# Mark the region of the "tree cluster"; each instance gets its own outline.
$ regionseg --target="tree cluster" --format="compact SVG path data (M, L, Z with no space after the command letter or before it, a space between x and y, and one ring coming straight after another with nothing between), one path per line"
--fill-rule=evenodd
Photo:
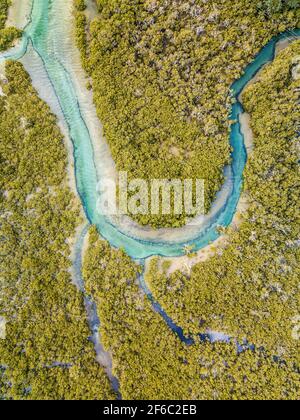
M8 9L11 3L11 0L0 0L0 51L2 51L7 49L12 45L15 40L21 36L21 31L15 28L11 27L9 27L5 28L5 25L7 18Z
M104 370L96 361L96 354L89 338L90 334L82 293L71 283L70 264L70 238L74 237L76 228L80 222L79 205L68 184L66 175L67 159L64 141L55 117L33 88L29 77L20 63L6 62L6 80L2 80L1 87L5 96L0 96L0 237L0 317L5 320L5 339L0 339L0 397L6 399L97 399L114 397Z

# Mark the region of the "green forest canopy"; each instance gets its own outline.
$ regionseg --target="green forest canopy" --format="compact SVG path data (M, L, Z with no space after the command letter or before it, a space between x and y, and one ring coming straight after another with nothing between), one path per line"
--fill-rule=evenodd
M162 3L157 1L101 0L99 4L99 15L90 25L83 13L77 12L76 26L77 42L81 52L84 66L91 77L95 104L118 170L126 170L131 178L154 179L204 179L206 188L206 209L208 210L212 201L223 182L223 168L230 158L228 113L231 101L229 90L232 83L241 75L243 70L253 57L272 36L289 28L293 29L299 25L299 9L285 9L272 20L260 10L257 2L246 0L175 1L167 0ZM178 227L185 222L185 217L173 215L172 217L139 215L134 217L139 223L155 227L166 226Z
M186 334L196 334L207 329L224 332L240 342L246 341L267 350L284 363L294 367L299 374L300 359L299 344L299 297L300 257L299 238L300 234L299 201L299 134L300 108L299 102L300 80L293 77L296 58L300 56L300 42L298 41L280 53L275 62L264 69L258 82L248 87L243 96L244 106L251 116L251 125L254 133L255 147L247 165L245 176L245 188L248 195L249 207L243 218L243 223L238 231L229 230L230 242L226 249L220 248L214 257L204 263L196 264L188 275L179 271L169 276L158 269L157 260L153 260L146 279L155 297L176 323L184 328Z
M120 250L113 250L108 244L100 239L95 227L90 230L89 246L85 257L83 274L87 290L96 302L101 323L101 333L102 341L106 349L111 351L113 359L113 371L120 383L120 391L124 400L261 400L296 400L299 396L299 374L291 362L285 363L274 358L272 353L265 349L257 347L253 352L246 346L239 354L234 340L230 343L214 343L204 342L195 337L195 345L186 346L171 330L160 315L153 310L150 300L144 295L137 282L142 269Z
M194 268L190 277L178 272L170 277L158 271L154 262L147 277L155 296L165 309L186 332L195 335L195 346L187 347L169 329L137 285L141 269L120 250L114 250L100 238L94 227L90 232L90 245L84 261L84 275L87 290L97 303L104 346L112 352L114 372L120 381L123 399L299 399L299 345L294 333L299 306L298 280L299 276L299 195L297 191L299 141L296 131L299 120L299 81L293 79L294 57L300 55L300 43L297 42L279 56L275 63L264 70L260 82L248 88L244 96L244 105L251 115L255 141L255 151L248 164L246 172L246 185L250 206L240 231L231 234L231 245L215 258ZM21 64L10 62L6 66L7 83L2 83L4 96L0 96L0 232L1 248L0 263L1 281L0 318L6 320L6 338L0 341L0 397L8 399L106 399L115 397L102 367L96 363L81 292L71 283L69 241L80 222L78 203L67 184L66 171L67 158L62 135L48 106L40 100ZM209 327L224 331L241 341L245 338L256 345L254 352L248 349L237 355L236 344L199 342L196 335ZM266 29L257 29L257 39L243 44L249 58L273 33L297 22L293 11L275 23L265 23ZM104 87L99 85L98 65L85 33L79 31L88 22L81 18L77 40L85 43L81 50L87 68L93 76L95 90L99 93ZM232 71L238 73L245 61L238 49ZM96 51L99 26L95 23L92 48ZM239 29L233 26L232 31L225 34L238 42ZM161 44L157 41L151 54L158 60ZM208 59L220 72L221 66L215 56ZM255 27L252 8L247 18ZM145 161L146 148L138 156ZM110 118L115 121L114 113L107 118L108 131ZM225 152L219 160L220 168L224 162ZM119 69L118 55L112 57ZM229 86L229 72L223 81ZM179 144L184 150L185 146L183 136ZM123 102L131 106L130 96ZM141 115L141 129L146 116ZM231 1L234 16L238 13ZM133 73L132 87L137 82ZM108 3L102 1L103 12ZM224 144L219 151L228 151ZM165 222L157 219L155 225ZM173 82L167 78L166 86ZM202 46L204 54L208 45ZM213 122L221 116L214 115Z

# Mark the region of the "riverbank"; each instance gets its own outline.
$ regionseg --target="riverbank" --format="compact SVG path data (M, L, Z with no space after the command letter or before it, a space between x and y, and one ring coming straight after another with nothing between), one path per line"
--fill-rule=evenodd
M12 3L9 8L8 17L6 22L6 26L9 27L13 26L21 30L23 30L29 21L30 17L30 14L32 6L32 0L13 0Z
M74 145L69 133L69 127L64 117L58 97L49 78L43 62L41 58L30 44L24 57L20 60L31 77L32 85L36 90L40 98L46 102L50 108L52 113L57 116L57 123L63 135L64 141L64 146L67 154L66 182L76 199L74 206L80 210L80 214L78 218L78 224L73 235L66 240L71 251L70 256L71 266L68 271L70 272L72 282L83 294L87 315L88 322L91 330L91 336L90 338L94 345L95 353L95 358L99 365L103 366L114 390L118 393L118 384L112 373L112 362L110 354L105 351L101 343L101 338L98 330L99 323L94 305L86 295L84 288L84 283L82 277L82 260L88 245L88 230L89 226L82 206L80 206L80 198L78 194L75 172ZM31 8L31 0L21 2L16 0L10 10L10 24L23 29L29 21ZM77 52L76 46L70 46L70 51L74 50L74 55L71 59L77 64L75 73L77 77L78 84L84 87L85 83L79 59L73 60ZM92 102L88 103L89 98L91 101L91 96L87 97L83 87L80 91L88 108L92 106ZM5 61L0 63L0 76L5 79ZM99 126L101 123L95 123L96 119L91 119L91 112L85 117L95 125ZM70 32L67 41L71 43L74 39L71 31L72 25L69 24ZM67 8L70 15L65 19L72 22L72 9Z
M27 52L24 57L20 60L31 77L32 84L41 99L47 103L51 110L57 117L59 127L64 137L64 142L67 152L68 163L67 168L67 175L68 185L76 197L78 195L75 176L75 169L73 145L69 135L67 124L65 123L59 102L53 90L53 87L49 80L48 76L41 59L30 45ZM13 26L21 30L22 30L30 23L32 7L32 0L14 0L9 8L9 11L6 26ZM18 40L16 46L17 47L21 40ZM81 216L85 217L83 211ZM2 65L5 66L4 62Z
M85 224L82 229L82 226L78 227L76 231L76 239L72 253L72 264L71 271L73 282L79 290L83 293L85 306L87 315L87 320L90 328L91 334L90 338L93 344L96 355L96 360L104 369L113 389L120 398L118 381L113 374L113 363L111 353L105 350L102 344L100 329L100 322L97 311L97 307L91 298L87 293L85 287L85 283L82 272L85 256L89 246L89 225Z
M77 203L73 203L80 209L79 224L76 229L75 235L66 241L71 250L71 260L73 265L75 257L75 246L78 241L82 231L87 222L86 217L80 202L80 198L78 194L75 175L75 170L74 149L72 141L70 137L68 127L61 109L60 104L53 90L53 86L50 82L42 61L38 54L34 50L29 44L26 55L20 60L31 77L32 84L38 93L39 97L48 104L53 114L57 116L57 123L63 135L64 141L64 146L67 152L67 160L66 177L68 186L76 198ZM7 25L15 26L21 30L30 22L30 15L32 8L32 0L15 0L12 4L9 10L9 17ZM72 281L75 285L78 281L74 272L71 268Z

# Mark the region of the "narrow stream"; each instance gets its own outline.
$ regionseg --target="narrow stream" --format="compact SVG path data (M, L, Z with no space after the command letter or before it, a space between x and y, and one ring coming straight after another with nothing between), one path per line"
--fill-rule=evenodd
M121 398L118 379L113 375L112 368L112 359L110 353L105 351L101 342L100 325L100 321L97 312L97 306L90 296L86 292L84 282L82 275L83 256L84 242L88 233L89 225L87 224L82 230L77 239L75 246L73 260L73 277L79 290L84 294L84 302L86 310L88 323L92 333L91 340L93 342L96 354L96 359L100 365L104 367L113 389L116 393L119 400Z

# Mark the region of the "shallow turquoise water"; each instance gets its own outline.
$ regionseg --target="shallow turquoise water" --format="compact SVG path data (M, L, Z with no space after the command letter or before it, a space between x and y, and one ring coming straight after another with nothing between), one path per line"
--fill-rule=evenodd
M231 129L230 142L233 149L231 166L227 170L231 177L230 190L219 211L211 217L205 229L196 226L191 230L190 235L175 241L146 240L126 234L96 211L97 195L97 185L100 179L95 167L93 146L87 126L81 112L75 87L70 76L65 68L62 54L57 55L53 41L53 37L60 36L57 30L60 24L61 16L53 6L54 1L46 0L34 0L30 21L25 30L21 44L16 48L1 56L0 59L20 59L26 52L30 42L41 59L58 100L70 133L74 148L75 171L77 188L87 217L90 223L96 225L101 234L112 246L124 249L128 255L136 259L143 259L152 255L171 256L179 256L184 254L184 245L192 245L195 250L200 250L219 237L218 226L226 227L230 225L235 214L242 190L243 178L243 173L247 159L247 155L243 136L240 131L240 122L235 123ZM237 98L237 103L233 105L231 118L238 120L240 115L243 111L242 105L238 102L238 96L245 86L262 67L274 58L275 47L277 42L283 39L300 36L300 29L292 33L288 32L274 38L258 55L252 63L246 69L244 76L234 83L232 87L233 95Z

